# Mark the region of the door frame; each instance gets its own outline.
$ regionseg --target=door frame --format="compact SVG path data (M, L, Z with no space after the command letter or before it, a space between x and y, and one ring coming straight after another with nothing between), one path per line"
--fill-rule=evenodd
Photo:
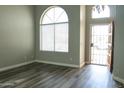
M111 59L110 72L112 73L113 72L113 68L114 58L114 46L115 34L115 25L114 21L111 22L112 28L112 48Z
M98 23L93 23L89 25L90 28L89 37L90 35L89 40L89 60L90 64L92 64L91 61L91 47L92 39L91 41L92 37L92 26L99 25L112 25L112 47L111 60L110 71L112 74L113 68L113 64L114 50L114 28L115 30L114 26L114 22L112 20L111 22L107 22L103 23L104 22ZM98 65L97 63L96 65ZM103 64L103 66L104 66L104 65Z

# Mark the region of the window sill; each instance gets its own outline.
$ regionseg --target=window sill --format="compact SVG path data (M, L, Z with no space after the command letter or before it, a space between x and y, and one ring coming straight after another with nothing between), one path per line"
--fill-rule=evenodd
M68 53L70 52L65 52L53 51L46 51L40 50L40 52L45 53Z

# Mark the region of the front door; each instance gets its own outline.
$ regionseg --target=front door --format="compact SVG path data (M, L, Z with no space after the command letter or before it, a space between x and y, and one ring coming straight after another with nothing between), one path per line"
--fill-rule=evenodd
M90 52L91 56L90 54L91 58L91 63L94 64L102 65L106 65L110 67L111 61L111 56L112 50L111 52L112 44L112 35L111 24L106 24L102 25L92 25L91 28L91 54Z

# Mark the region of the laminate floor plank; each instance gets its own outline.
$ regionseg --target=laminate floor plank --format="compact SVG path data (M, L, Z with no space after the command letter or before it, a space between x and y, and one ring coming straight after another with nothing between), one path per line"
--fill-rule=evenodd
M80 68L75 68L60 66L47 64L39 63L35 63L37 62L27 65L23 66L6 71L0 72L0 87L3 88L109 88L124 87L124 85L116 81L114 81L111 74L106 66L92 65L86 65L83 67L79 69Z
M35 86L39 88L40 87L46 87L46 85L49 89L50 85L52 88L51 84L52 86L56 80L57 81L58 78L61 78L59 77L63 75L68 71L70 70L68 69L63 72L62 70L61 73L59 71L53 75L52 74L52 78L49 79L49 82L44 81L46 82L42 82L40 81L39 85Z

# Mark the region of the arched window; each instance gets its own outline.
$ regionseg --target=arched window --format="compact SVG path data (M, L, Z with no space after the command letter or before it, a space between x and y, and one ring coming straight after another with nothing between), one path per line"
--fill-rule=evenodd
M41 17L40 22L40 50L43 51L48 51L63 52L68 52L68 36L69 38L68 33L69 33L68 26L68 17L65 11L65 10L60 7L56 6L51 6L53 7L48 8L43 14Z
M109 6L102 5L99 5L92 7L92 18L103 18L110 17L110 10Z

